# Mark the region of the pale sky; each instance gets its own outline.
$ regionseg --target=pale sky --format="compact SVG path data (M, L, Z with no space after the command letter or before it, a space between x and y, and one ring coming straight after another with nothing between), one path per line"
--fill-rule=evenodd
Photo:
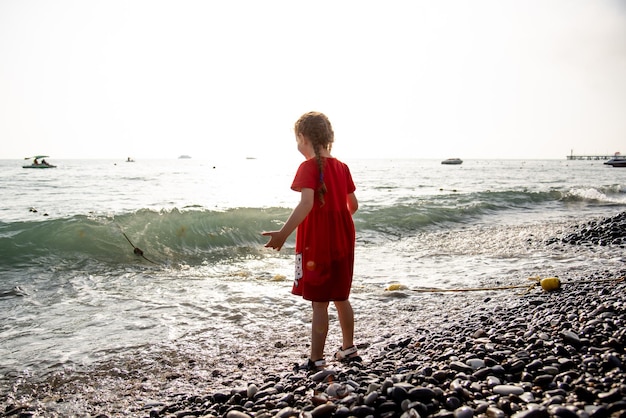
M0 159L19 159L36 154L50 154L50 160L69 158L175 158L184 153L196 158L285 156L298 159L292 125L303 112L316 109L328 115L335 129L334 155L341 158L564 158L568 154L599 154L626 153L626 0L406 0L402 1L334 0L327 1L269 0L75 0L0 0Z

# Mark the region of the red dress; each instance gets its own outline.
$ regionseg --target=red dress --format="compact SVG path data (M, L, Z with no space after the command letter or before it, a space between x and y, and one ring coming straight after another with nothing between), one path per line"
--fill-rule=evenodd
M319 171L316 158L312 158L302 163L299 167L291 187L294 191L301 191L304 187L315 190L315 199L313 207L305 219L297 228L296 241L296 273L292 293L301 296L306 300L323 302L328 301L344 301L349 297L353 273L355 238L355 230L352 216L347 206L347 195L355 191L355 186L347 165L334 158L324 158L324 180L327 190L324 196L325 204L321 205L317 191L319 184Z

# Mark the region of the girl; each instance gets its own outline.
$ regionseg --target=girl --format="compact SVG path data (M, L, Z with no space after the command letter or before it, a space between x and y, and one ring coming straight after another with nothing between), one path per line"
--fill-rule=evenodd
M291 188L301 193L300 201L280 230L262 233L270 238L265 246L279 251L291 233L297 228L296 241L296 269L292 293L312 302L313 313L310 357L304 368L311 370L319 370L325 366L324 349L329 325L328 310L329 302L333 301L336 307L342 333L343 344L334 357L340 361L361 361L353 342L354 326L354 314L349 300L353 271L355 239L355 231L352 215L358 210L358 202L354 193L355 187L348 166L331 156L330 152L335 135L327 116L318 112L309 112L300 117L294 126L298 150L307 159L299 166Z

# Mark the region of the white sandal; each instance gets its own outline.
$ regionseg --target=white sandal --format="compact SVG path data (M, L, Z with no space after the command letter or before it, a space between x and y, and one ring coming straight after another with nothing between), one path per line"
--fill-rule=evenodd
M326 362L323 358L315 361L308 359L307 363L305 363L301 365L296 364L294 368L294 371L304 370L313 372L322 370L327 366Z
M339 361L344 362L362 361L361 357L358 354L357 349L354 345L345 349L345 350L341 348L335 353L334 358Z

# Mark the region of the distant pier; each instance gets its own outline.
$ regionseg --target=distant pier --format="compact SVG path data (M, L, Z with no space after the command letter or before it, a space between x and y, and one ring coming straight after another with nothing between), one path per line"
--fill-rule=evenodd
M567 160L608 160L615 157L613 156L615 155L568 155L566 156Z
M573 151L572 149L570 155L566 156L567 160L610 160L610 159L621 155L620 152L616 152L612 155L574 155Z

